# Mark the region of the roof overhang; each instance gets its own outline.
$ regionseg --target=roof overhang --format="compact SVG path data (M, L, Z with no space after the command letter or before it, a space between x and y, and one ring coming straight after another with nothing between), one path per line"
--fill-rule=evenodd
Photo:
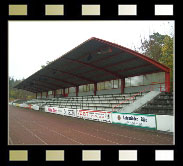
M16 88L34 92L41 92L65 88L74 87L86 84L91 84L104 81L115 79L120 79L133 76L141 75L158 72L170 72L170 69L164 65L148 57L137 52L124 47L98 38L92 37L86 41L65 54L54 61L42 69L38 71L23 81L14 88Z

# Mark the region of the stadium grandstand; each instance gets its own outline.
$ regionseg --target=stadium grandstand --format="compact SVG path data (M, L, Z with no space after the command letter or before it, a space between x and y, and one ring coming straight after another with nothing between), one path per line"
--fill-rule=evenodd
M170 91L170 69L166 66L148 57L137 52L124 47L98 38L93 37L74 48L65 54L35 73L14 87L20 89L32 92L36 94L36 98L25 102L21 104L18 102L18 106L30 108L32 106L33 109L40 110L47 112L57 113L63 115L64 113L58 113L60 109L71 110L68 114L74 117L83 115L87 119L86 115L82 112L90 111L92 115L96 113L106 113L111 120L111 118L108 113L114 113L119 121L121 118L118 114L142 115L146 116L155 115L173 115L173 95ZM127 116L123 120L131 120ZM151 123L149 128L154 127ZM115 117L112 117L111 124ZM136 119L132 117L133 120Z

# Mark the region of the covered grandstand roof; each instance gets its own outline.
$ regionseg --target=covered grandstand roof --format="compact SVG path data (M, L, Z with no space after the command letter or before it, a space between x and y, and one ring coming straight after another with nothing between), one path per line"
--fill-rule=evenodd
M147 74L157 72L168 72L171 70L169 68L155 61L150 58L139 53L124 47L107 41L92 37L86 41L65 54L54 61L42 69L30 76L15 87L15 88L22 89L33 92L41 92L58 89L78 86L81 85L95 83L115 79Z

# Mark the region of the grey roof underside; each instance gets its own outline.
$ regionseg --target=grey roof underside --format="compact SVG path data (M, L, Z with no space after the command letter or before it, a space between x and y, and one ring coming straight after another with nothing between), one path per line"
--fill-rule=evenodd
M160 72L163 70L149 62L119 48L112 45L107 44L91 38L77 47L65 54L48 65L44 68L35 73L23 81L14 88L16 88L34 92L41 92L63 88L67 88L86 84L95 83L108 80L116 79L143 74L143 73ZM111 48L112 52L108 52L99 54L99 51Z

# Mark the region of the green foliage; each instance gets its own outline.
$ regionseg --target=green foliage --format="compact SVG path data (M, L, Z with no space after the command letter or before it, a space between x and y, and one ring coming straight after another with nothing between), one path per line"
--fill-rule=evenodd
M16 80L12 77L9 77L9 101L12 101L16 99L26 99L24 100L35 98L35 94L34 93L23 90L20 90L13 87L15 86L20 83L20 82L24 80L25 79L20 80Z
M166 35L162 35L158 33L153 33L153 35L150 35L148 39L141 40L141 44L142 44L140 48L139 49L140 52L145 55L165 65L170 68L170 76L171 86L171 90L173 90L173 56L174 58L173 51L173 37Z
M164 43L164 39L166 36L167 35L162 35L158 33L153 33L153 35L151 35L150 34L149 39L144 39L144 40L143 42L141 38L141 44L142 44L140 48L140 49L144 55L145 55L157 61L159 60L159 59L162 55L162 47Z
M41 69L42 69L51 63L52 63L52 61L48 61L47 60L46 65L41 65Z

